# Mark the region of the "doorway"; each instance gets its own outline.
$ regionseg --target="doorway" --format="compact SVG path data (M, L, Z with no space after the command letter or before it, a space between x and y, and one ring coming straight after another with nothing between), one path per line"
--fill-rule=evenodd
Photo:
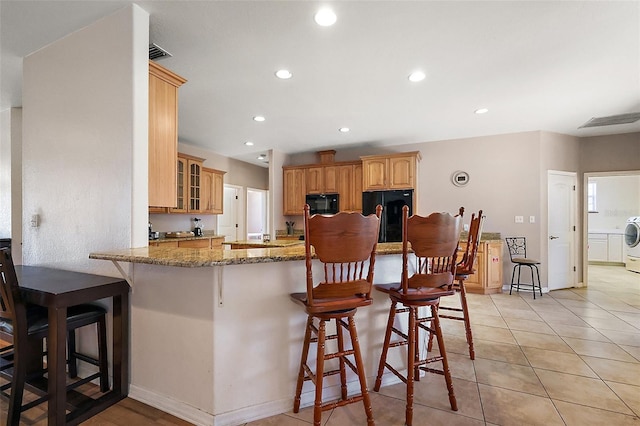
M238 236L242 234L240 226L243 223L242 218L242 210L239 208L242 195L242 187L238 186L225 184L224 187L223 214L218 216L217 227L217 234L225 237L225 241L238 241Z
M247 188L247 222L246 226L247 232L247 239L250 240L254 239L258 241L262 239L263 234L269 233L268 222L268 210L267 206L268 194L268 190L263 190L251 188ZM275 234L272 238L275 239Z
M547 240L548 248L548 291L577 286L576 254L577 240L576 226L577 222L577 193L576 189L577 183L577 177L576 172L548 171L548 236Z
M628 218L640 215L640 171L626 171L622 172L608 172L584 173L583 246L583 268L584 281L587 286L594 266L605 265L623 270L626 264L627 248L624 242L624 230Z

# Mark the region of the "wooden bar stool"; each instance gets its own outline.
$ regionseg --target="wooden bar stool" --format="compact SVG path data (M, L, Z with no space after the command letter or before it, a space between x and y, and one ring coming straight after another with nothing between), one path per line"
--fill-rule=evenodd
M444 310L457 312L462 315L448 314L444 315L440 312L439 317L444 318L464 321L466 337L469 349L470 359L475 359L475 355L473 343L473 339L464 282L469 276L475 273L475 265L479 243L481 237L483 224L485 218L482 214L482 210L479 210L477 217L472 213L469 229L467 243L462 259L457 265L455 279L453 287L460 295L461 308L451 307L439 306L440 311ZM428 350L431 350L432 339L430 339Z
M354 319L357 308L372 304L371 291L382 206L377 206L375 215L364 216L358 213L342 212L332 216L320 215L309 216L309 205L305 205L304 210L306 261L306 293L291 293L292 300L304 306L308 315L293 410L296 414L299 410L303 381L310 380L315 384L314 425L320 426L322 411L352 403L363 401L368 425L374 425L371 404L366 383L366 377ZM341 398L336 402L322 403L323 377L340 374ZM359 377L360 393L349 397L347 393L346 365ZM324 277L315 287L312 271L312 246L318 259L323 265ZM311 342L318 344L315 374L307 362ZM337 339L338 350L334 353L325 353L325 341ZM338 358L339 364L336 370L325 371L325 361ZM346 349L344 343L343 328L349 331L352 349ZM336 334L327 335L326 323L335 320ZM353 356L354 361L349 360L348 356Z
M421 371L444 375L452 411L457 411L457 402L455 396L438 314L439 297L454 295L453 283L455 275L458 244L461 226L461 215L453 216L447 213L433 213L427 217L414 215L408 218L408 206L403 208L403 263L401 283L374 285L375 289L390 294L391 306L374 390L379 392L385 367L407 384L405 424L409 426L413 425L413 404L414 382L419 380ZM386 362L389 348L407 346L407 371L406 376ZM436 336L440 355L428 357L428 353L420 355L419 335L420 329ZM400 313L409 313L408 330L406 334L394 326L395 315ZM409 243L415 257L415 272L409 277ZM419 317L419 307L429 307L431 312L429 316ZM437 369L427 366L434 362L442 362L442 369ZM399 336L401 340L391 341L392 334ZM398 308L399 303L404 308Z

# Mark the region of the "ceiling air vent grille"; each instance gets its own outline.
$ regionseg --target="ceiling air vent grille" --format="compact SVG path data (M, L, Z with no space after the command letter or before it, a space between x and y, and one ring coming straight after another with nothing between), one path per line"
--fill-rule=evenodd
M153 43L149 45L149 59L152 60L161 59L167 57L171 57L172 55L168 52L154 43Z
M594 117L578 128L583 128L605 126L613 125L634 123L640 119L640 113L629 113L625 114L622 114L604 117Z

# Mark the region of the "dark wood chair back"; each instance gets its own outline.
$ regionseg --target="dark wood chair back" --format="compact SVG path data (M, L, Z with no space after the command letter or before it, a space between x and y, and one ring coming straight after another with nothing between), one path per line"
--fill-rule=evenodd
M307 305L313 306L319 303L326 303L327 299L370 299L374 271L375 255L378 239L382 206L377 206L376 214L365 216L359 213L353 213L341 212L334 215L323 215L317 214L310 217L309 206L305 204L304 213L307 283ZM324 270L323 279L315 286L312 270L312 259L314 252L318 260L323 263Z
M12 323L13 331L14 336L22 336L26 339L27 333L27 328L26 307L22 300L14 265L12 260L11 251L7 247L0 250L0 321L7 320ZM18 339L14 337L14 341Z
M409 289L430 288L451 288L455 276L457 253L462 222L462 208L459 215L453 216L448 213L433 213L426 217L416 215L408 216L408 206L403 206L403 267L401 285L401 291L405 294L409 294ZM415 272L409 277L409 252L411 248L415 256Z
M485 217L482 215L483 211L479 210L478 215L472 214L469 228L466 248L461 260L458 264L456 271L457 275L472 275L475 271L474 267L475 263Z

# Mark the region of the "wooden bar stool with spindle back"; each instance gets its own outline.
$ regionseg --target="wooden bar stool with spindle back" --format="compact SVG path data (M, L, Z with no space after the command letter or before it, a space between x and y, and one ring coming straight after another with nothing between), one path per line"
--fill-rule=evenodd
M371 291L382 206L377 206L375 215L364 216L358 213L341 212L334 215L309 215L309 205L305 205L304 210L306 261L306 293L291 293L292 300L304 306L308 316L293 409L296 414L299 410L303 381L310 380L315 384L314 425L320 426L322 411L357 402L363 402L369 426L374 425L371 404L366 383L366 377L354 319L357 308L372 304ZM338 401L326 403L322 402L323 378L336 374L340 375L341 397ZM361 393L349 397L347 390L346 365L358 375ZM312 270L312 247L318 261L323 264L324 275L321 281L315 286ZM316 368L314 373L307 362L311 342L317 344ZM326 353L325 341L337 339L337 353ZM325 361L338 358L339 364L336 370L325 371ZM352 349L346 349L344 343L343 328L349 331ZM326 322L335 321L336 334L327 335ZM349 356L353 356L354 362L350 361Z
M453 216L447 213L433 213L426 217L415 215L408 217L408 206L403 208L402 230L403 236L402 274L400 283L374 285L375 289L388 294L391 300L391 306L374 390L379 392L385 367L406 384L406 405L405 424L409 426L413 425L413 405L414 381L419 380L420 371L444 375L452 411L457 411L457 403L454 391L438 315L438 305L440 297L454 295L453 283L456 271L456 261L462 218L462 208L459 215ZM403 374L386 361L389 348L407 346L407 374ZM429 353L420 354L419 335L420 329L436 337L439 349L439 355L429 357ZM400 313L409 313L408 330L406 334L394 325L395 317ZM415 258L414 273L409 277L409 264L410 250ZM429 316L419 317L419 307L429 307L431 312ZM427 366L434 362L442 362L442 369L437 369ZM399 336L401 340L391 341L392 334ZM426 424L424 420L417 424ZM398 303L404 308L397 308Z
M439 314L440 318L459 320L464 321L467 343L468 343L470 359L475 359L475 355L471 325L470 321L464 281L471 275L475 273L475 264L484 221L485 217L482 214L483 210L479 210L478 215L472 214L470 223L465 251L461 260L457 265L455 279L453 287L460 295L461 308L451 307L439 306L439 311L444 310L458 312L461 314ZM432 346L432 339L430 338L428 350L430 351Z

